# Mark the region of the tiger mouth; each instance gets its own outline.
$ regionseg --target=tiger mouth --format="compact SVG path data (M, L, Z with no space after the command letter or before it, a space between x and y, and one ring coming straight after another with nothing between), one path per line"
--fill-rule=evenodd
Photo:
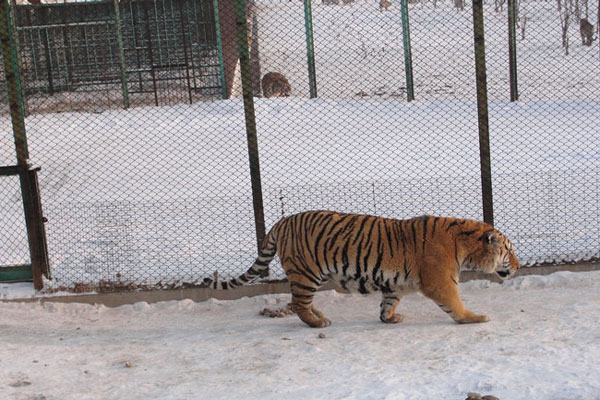
M501 278L505 278L509 276L510 275L510 271L496 271L496 272Z

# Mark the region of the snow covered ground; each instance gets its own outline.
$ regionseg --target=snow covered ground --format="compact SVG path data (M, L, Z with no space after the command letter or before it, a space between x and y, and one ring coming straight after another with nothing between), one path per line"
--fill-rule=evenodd
M308 328L295 316L272 320L258 314L262 308L285 306L289 295L269 295L230 301L139 303L111 309L103 306L53 303L38 304L0 303L0 391L4 399L32 399L63 400L147 398L162 399L465 399L468 392L497 395L502 400L528 399L545 400L600 399L600 307L600 275L599 271L582 273L559 272L551 275L518 277L501 285L484 281L472 281L460 284L463 298L468 308L492 316L489 324L457 325L434 304L420 295L411 295L402 300L401 309L406 321L398 325L386 325L378 321L379 296L346 295L332 291L317 293L316 304L334 322L331 327L320 330Z

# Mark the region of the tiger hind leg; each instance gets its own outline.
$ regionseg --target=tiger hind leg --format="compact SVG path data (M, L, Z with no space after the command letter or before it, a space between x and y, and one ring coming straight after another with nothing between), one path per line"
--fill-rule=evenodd
M290 287L292 295L292 299L291 303L292 311L296 313L303 322L312 327L319 328L327 327L331 324L330 320L324 317L323 313L318 310L312 303L313 302L314 294L317 290L318 286L311 284L307 284L306 280L302 279L299 283L299 279L288 276L290 280Z
M400 314L394 313L402 297L399 293L395 292L382 293L382 300L380 306L380 321L387 323L397 323L402 322L403 316Z

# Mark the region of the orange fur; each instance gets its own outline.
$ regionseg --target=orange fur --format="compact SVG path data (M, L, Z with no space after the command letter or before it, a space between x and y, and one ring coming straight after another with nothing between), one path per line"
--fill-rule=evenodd
M292 89L287 79L283 74L275 72L267 72L263 77L261 83L264 98L277 97L288 97L291 95Z
M239 277L227 282L206 281L209 285L226 289L247 283L257 278L277 253L289 280L292 297L292 308L305 323L313 327L327 327L331 322L313 306L314 292L330 279L344 288L361 292L382 291L380 318L383 322L394 323L402 321L402 316L394 312L404 293L419 291L437 304L458 323L486 322L490 318L467 311L460 298L458 286L460 269L475 269L489 273L496 273L502 278L511 277L520 266L510 240L490 225L480 221L441 217L425 216L404 220L391 219L373 216L322 211L309 211L284 218L275 224L264 240L259 256L251 268Z
M386 10L384 11L388 11L388 8L393 4L388 0L380 0L379 5L379 10L381 11Z

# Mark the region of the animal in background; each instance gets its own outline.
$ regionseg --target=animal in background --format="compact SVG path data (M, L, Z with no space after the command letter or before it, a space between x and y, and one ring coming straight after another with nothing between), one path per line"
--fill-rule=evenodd
M379 5L379 10L381 11L385 10L386 12L388 9L392 4L390 1L386 0L380 0Z
M521 265L508 238L491 225L479 221L444 217L425 216L403 220L392 219L366 215L340 213L328 211L308 211L283 218L274 225L264 239L257 259L245 273L231 280L220 282L216 279L206 278L204 284L215 289L228 289L250 283L266 272L269 264L277 253L287 276L292 296L291 307L303 322L312 327L327 327L331 322L313 304L314 293L327 281L333 281L345 289L365 294L379 290L382 294L379 319L386 323L399 323L404 318L395 311L404 294L418 291L435 302L440 308L458 323L476 323L489 321L489 316L476 314L465 307L460 298L458 285L460 269L472 269L496 275L503 279L511 277Z
M580 18L580 33L582 40L582 45L589 46L593 45L592 44L593 40L595 40L594 35L594 31L595 31L594 27L586 18L582 18L581 20Z
M261 82L262 88L263 96L267 98L274 97L290 97L292 89L287 79L283 74L276 72L267 72L263 77Z

